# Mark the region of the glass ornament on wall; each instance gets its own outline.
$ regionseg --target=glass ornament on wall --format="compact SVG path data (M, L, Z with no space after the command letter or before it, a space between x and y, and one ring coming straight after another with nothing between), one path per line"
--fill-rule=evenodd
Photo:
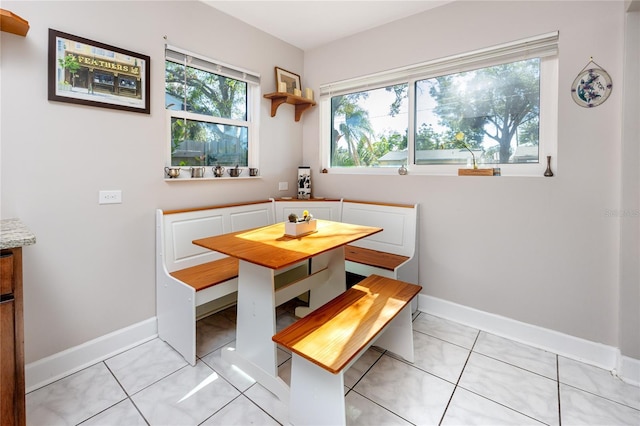
M571 92L573 100L581 107L590 108L595 107L605 102L611 94L612 88L612 82L611 78L607 72L590 58L589 62L578 74L574 80L571 87Z

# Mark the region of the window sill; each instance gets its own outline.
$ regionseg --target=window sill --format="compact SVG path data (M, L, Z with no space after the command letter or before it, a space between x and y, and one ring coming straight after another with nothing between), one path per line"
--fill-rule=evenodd
M531 164L497 164L496 166L501 169L500 175L488 177L526 177L530 178L543 177L546 169L546 165L539 163ZM330 174L351 175L360 175L399 176L399 167L384 166L386 167L363 167L359 168L347 167L338 167L326 168L326 173ZM417 166L408 166L407 176L440 176L465 177L479 177L477 176L458 176L458 169L465 167L462 165L447 165ZM552 162L552 169L555 174L557 169ZM490 166L484 164L478 166L482 168L486 168Z
M208 176L200 178L193 178L186 176L188 177L168 178L164 178L164 181L169 183L176 182L182 182L205 181L225 181L242 180L246 180L261 179L261 176L247 176L231 177L227 176L223 177L218 177Z

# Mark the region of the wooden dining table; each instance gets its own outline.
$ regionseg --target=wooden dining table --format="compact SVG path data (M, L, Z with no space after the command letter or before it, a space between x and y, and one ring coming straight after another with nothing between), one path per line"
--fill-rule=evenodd
M277 346L271 339L276 332L276 307L310 290L309 306L296 308L296 315L301 317L314 310L346 290L344 246L357 240L382 231L382 228L322 220L317 220L316 231L302 236L294 237L286 235L284 222L264 227L193 240L195 244L239 259L236 343L234 348L227 348L222 354L223 359L238 367L287 404L289 400L289 386L278 376L277 361ZM277 272L306 263L309 272L302 278L276 288L275 277Z

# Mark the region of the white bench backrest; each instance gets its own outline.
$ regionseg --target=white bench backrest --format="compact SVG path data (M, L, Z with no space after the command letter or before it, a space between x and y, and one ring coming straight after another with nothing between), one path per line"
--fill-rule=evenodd
M341 221L341 200L310 201L306 200L290 200L285 201L275 201L275 208L276 222L280 222L287 221L289 214L293 213L301 217L303 211L307 210L317 219L328 220L337 222Z
M168 272L170 272L226 257L222 254L195 245L191 242L196 239L259 227L285 221L290 213L300 214L305 210L310 211L315 218L383 228L382 232L354 242L353 245L380 251L413 257L416 248L418 205L392 205L339 200L309 201L305 200L271 201L164 214L162 210L157 210L159 241L163 241L163 246L156 249Z
M235 232L270 225L274 223L274 219L273 204L270 202L264 202L264 203L236 206L229 208L229 226L225 232Z
M168 272L170 272L223 258L223 254L194 245L192 240L269 225L274 223L273 203L266 201L262 203L249 204L165 214L158 209L158 220L162 221L161 229L164 252L164 262Z
M352 245L379 251L387 252L409 257L413 257L416 245L416 241L418 205L391 205L350 201L342 201L342 222L383 228L383 231L352 243Z

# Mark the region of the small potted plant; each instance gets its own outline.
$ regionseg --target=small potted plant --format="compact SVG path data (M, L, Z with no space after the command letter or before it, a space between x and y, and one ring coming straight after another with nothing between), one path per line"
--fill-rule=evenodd
M465 137L464 133L460 131L456 133L455 137L456 141L471 153L472 157L473 165L473 169L478 169L478 167L476 161L475 155L469 146L465 141Z
M455 144L463 147L471 153L472 157L473 165L473 169L458 169L458 175L475 176L493 176L494 172L493 168L478 168L475 155L473 151L469 145L465 140L465 134L460 131L455 134Z
M301 218L293 212L288 217L288 222L285 222L285 235L296 237L308 234L316 231L317 222L310 213L306 210L304 210Z

